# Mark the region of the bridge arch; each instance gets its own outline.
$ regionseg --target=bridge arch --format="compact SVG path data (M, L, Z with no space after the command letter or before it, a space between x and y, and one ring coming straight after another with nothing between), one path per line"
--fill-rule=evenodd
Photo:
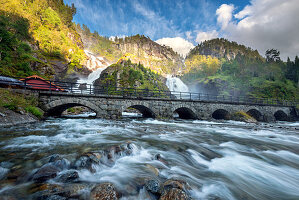
M253 108L253 109L248 110L246 113L257 120L258 121L263 121L263 117L262 113L258 110Z
M212 118L217 119L217 120L220 119L225 119L225 120L229 119L230 115L230 114L227 110L223 109L219 109L215 110L212 114Z
M179 117L179 118L184 119L198 119L197 115L196 115L194 110L192 108L184 107L179 107L175 109L174 109L173 113L177 113Z
M288 115L283 111L281 110L279 110L274 113L275 120L280 121L288 121L289 119Z
M72 98L68 98L66 99L56 100L49 103L44 107L46 108L45 111L47 116L61 116L61 115L66 109L77 106L82 106L86 107L95 112L97 116L98 116L100 112L100 108L94 104L89 101L84 100L80 99Z
M135 109L141 113L143 118L156 118L156 115L154 111L146 106L144 105L133 104L129 105L126 105L128 106L124 107L123 111L127 109L127 108L131 108Z

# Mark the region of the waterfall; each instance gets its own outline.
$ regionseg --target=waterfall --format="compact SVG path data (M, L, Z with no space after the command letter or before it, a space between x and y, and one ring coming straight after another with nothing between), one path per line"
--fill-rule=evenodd
M77 82L77 83L82 84L86 83L87 84L93 84L94 81L100 77L101 72L107 68L110 64L108 62L107 63L103 57L97 57L91 52L87 50L84 51L88 58L86 63L86 67L92 71L87 78L80 78Z
M183 83L179 78L175 77L174 77L171 75L167 75L167 79L166 84L170 91L179 92L189 92L188 86Z
M104 68L99 68L92 72L92 74L91 72L87 78L80 78L77 82L77 83L82 84L86 83L87 84L93 84L94 81L99 78L102 71L106 69L106 67L102 67Z

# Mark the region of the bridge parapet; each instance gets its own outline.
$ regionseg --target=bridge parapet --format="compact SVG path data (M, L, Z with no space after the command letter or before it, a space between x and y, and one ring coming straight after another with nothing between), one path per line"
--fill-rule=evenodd
M182 118L210 120L217 117L223 118L224 113L231 114L238 111L242 111L246 112L254 117L259 121L274 121L275 119L291 119L292 113L295 108L291 106L273 105L262 105L237 102L239 103L229 102L218 102L202 100L184 99L173 99L150 97L133 97L135 96L128 97L113 95L101 95L79 94L55 92L39 92L39 100L41 108L46 112L48 116L60 116L65 109L75 106L84 106L89 108L94 111L99 118L114 119L120 118L125 110L130 107L139 110L145 117L162 118L173 118L175 111ZM220 111L218 110L223 110L226 112Z

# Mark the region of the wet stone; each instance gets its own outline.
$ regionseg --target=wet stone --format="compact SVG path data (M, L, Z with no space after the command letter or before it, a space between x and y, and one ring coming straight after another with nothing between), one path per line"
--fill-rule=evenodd
M147 182L146 180L145 186L146 190L154 194L158 193L160 189L160 183L156 180L148 180Z
M159 200L192 200L191 197L188 196L183 190L176 188L170 188L172 189L165 190L162 194Z
M67 183L68 182L72 182L78 179L79 177L79 175L77 171L68 171L64 173L60 175L59 176L57 179L59 182Z
M66 159L62 158L64 159L57 160L54 162L52 164L61 170L68 169L70 166L70 162Z
M45 165L38 170L37 171L34 175L33 174L32 180L36 182L44 182L52 178L54 178L56 177L58 172L61 171L55 166L50 164L46 164L48 165Z
M169 188L175 188L186 191L191 189L190 187L185 181L181 180L170 180L172 179L165 181L163 185L163 189L166 190Z
M90 198L92 200L116 200L118 199L118 195L115 188L113 184L109 183L103 183L98 185L91 191Z
M60 155L56 154L55 154L51 156L49 160L49 162L54 162L62 159L62 157Z

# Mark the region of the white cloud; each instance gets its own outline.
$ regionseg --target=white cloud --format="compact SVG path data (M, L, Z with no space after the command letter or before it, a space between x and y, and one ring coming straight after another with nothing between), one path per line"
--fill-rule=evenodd
M218 32L215 30L208 32L204 32L198 31L197 33L196 40L194 40L198 43L200 43L206 40L210 40L214 38L217 38L218 36Z
M216 11L217 17L218 15L217 20L217 21L220 25L221 23L221 28L224 29L229 25L227 24L231 21L232 17L232 14L234 10L234 5L232 5L222 4Z
M170 47L175 51L181 55L186 56L190 50L190 49L194 48L194 45L186 40L180 37L177 37L173 38L162 38L156 41L157 43L161 45L165 45Z
M267 49L274 48L280 50L282 59L286 59L288 55L293 59L295 55L299 55L299 39L298 35L299 31L299 5L298 0L252 0L250 5L248 5L241 11L235 14L233 13L234 9L233 5L222 4L216 12L218 17L217 21L222 28L223 33L228 39L233 40L259 50L262 55Z

